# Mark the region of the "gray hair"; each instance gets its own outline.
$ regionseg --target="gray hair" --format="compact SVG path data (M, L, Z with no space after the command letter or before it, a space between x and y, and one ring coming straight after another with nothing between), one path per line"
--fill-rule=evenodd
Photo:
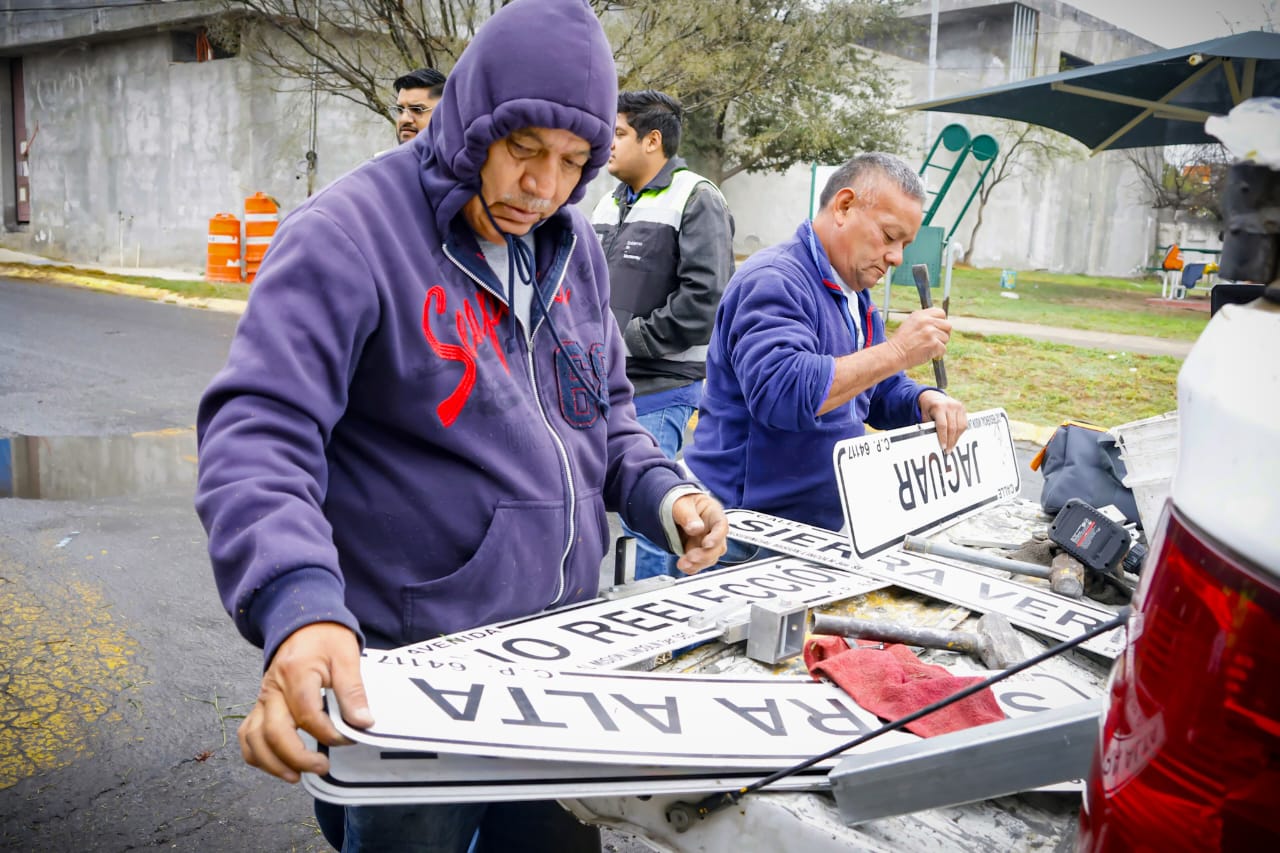
M895 155L882 152L867 152L855 156L837 169L828 180L820 196L820 209L826 208L841 188L850 187L865 201L871 201L875 195L869 187L876 177L889 181L907 196L923 203L925 199L925 190L919 175L903 160Z

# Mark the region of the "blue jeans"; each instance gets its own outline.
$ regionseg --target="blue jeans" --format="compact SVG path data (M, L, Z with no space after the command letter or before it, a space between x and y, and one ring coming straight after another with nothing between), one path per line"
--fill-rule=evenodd
M780 556L777 552L767 548L733 539L728 539L726 553L722 555L719 561L713 568L717 569L722 568L734 567L745 563Z
M317 800L315 804L316 817L323 835L332 846L343 853L469 853L505 853L510 850L528 853L600 853L600 834L598 828L582 824L554 801L345 807Z
M672 405L637 416L639 423L653 435L664 455L674 460L684 444L685 430L696 408L691 405ZM681 578L684 574L676 568L677 557L664 547L660 547L628 528L625 523L621 524L626 534L637 539L635 580L664 575Z

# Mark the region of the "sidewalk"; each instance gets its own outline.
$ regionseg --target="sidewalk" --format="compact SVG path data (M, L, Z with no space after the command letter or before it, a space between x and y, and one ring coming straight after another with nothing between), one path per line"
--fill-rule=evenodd
M65 262L0 248L0 276L53 281L192 307L238 314L243 313L245 302L241 300L184 297L159 289L122 281L110 281L113 276L158 278L179 281L202 281L200 272L160 268L123 268ZM954 329L972 334L1015 335L1037 340L1102 350L1186 358L1193 342L1168 340L1149 336L1129 335L969 317L951 317ZM1011 421L1013 439L1042 445L1047 442L1056 427Z
M951 318L954 330L979 334L1017 335L1037 340L1111 351L1121 351L1149 355L1158 355L1185 358L1194 343L1190 341L1168 340L1156 337L1110 333L1090 330L1072 329L1006 321L955 316Z
M20 252L0 247L0 266L13 264L37 267L53 267L70 268L119 276L156 278L179 281L201 281L204 275L198 270L182 270L166 268L120 267L105 266L98 264L86 264L50 259L42 256Z

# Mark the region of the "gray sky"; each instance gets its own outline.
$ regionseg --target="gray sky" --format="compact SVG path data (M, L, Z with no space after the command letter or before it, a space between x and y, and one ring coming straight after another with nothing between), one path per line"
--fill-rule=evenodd
M1113 23L1163 47L1176 47L1232 33L1263 28L1270 21L1272 31L1280 27L1280 0L1164 0L1063 0L1068 4Z

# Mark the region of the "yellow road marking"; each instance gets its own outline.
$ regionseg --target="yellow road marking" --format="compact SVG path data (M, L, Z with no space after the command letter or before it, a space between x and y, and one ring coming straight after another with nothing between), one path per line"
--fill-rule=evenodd
M37 593L23 585L20 567L0 563L0 691L0 791L28 777L62 767L89 755L89 739L95 724L119 722L120 711L112 708L120 691L137 684L143 670L136 660L138 646L113 620L112 613L99 588L75 578L64 585L50 584Z

